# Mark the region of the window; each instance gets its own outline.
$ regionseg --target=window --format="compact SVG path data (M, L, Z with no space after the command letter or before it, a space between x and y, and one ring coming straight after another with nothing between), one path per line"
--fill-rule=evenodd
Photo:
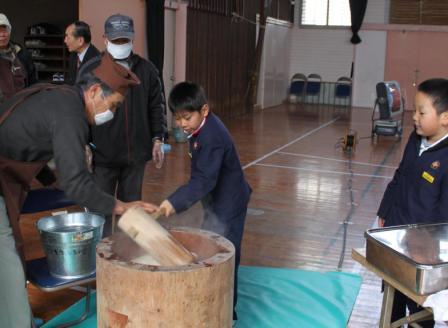
M349 0L302 0L301 25L337 26L350 26L351 22Z

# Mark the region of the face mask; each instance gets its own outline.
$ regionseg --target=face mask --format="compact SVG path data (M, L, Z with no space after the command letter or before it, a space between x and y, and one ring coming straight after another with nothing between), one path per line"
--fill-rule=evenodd
M107 109L107 110L101 113L97 114L95 114L94 119L97 126L101 125L113 119L114 115L114 113L109 109Z
M128 43L124 44L113 44L112 42L108 41L107 42L107 50L111 55L114 59L124 59L128 58L131 53L133 46L132 40Z
M95 125L101 125L113 119L114 115L114 113L109 109L101 113L96 113L96 107L94 101L92 97L92 101L93 109L95 114L94 117Z

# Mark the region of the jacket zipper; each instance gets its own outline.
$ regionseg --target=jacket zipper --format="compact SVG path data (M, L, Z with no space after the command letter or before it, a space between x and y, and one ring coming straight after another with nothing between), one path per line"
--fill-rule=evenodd
M128 103L129 102L125 101L125 124L126 140L128 152L128 163L131 163L131 149L130 145L129 128L128 109Z

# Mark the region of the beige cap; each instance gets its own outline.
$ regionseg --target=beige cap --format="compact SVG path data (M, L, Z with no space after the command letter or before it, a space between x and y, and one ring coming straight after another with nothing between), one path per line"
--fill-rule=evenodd
M0 26L2 26L2 25L7 27L7 28L10 33L12 28L10 23L7 17L2 13L0 13Z

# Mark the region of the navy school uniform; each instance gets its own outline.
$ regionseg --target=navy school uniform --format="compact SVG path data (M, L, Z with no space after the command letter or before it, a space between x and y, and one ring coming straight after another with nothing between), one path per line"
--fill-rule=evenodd
M201 129L189 138L189 143L191 158L191 176L188 183L178 188L168 199L177 213L184 211L200 200L204 209L204 217L202 228L219 234L230 240L235 247L235 275L234 304L236 304L237 288L237 271L240 260L241 245L248 202L250 197L251 189L245 179L236 149L230 134L219 118L211 112Z
M448 222L448 138L446 138L436 145L425 151L419 157L419 152L422 138L413 132L410 136L404 152L402 160L398 168L395 173L393 180L389 183L377 214L381 218L385 219L385 226L390 226L421 223L439 223Z
M410 137L405 149L401 163L395 173L393 180L389 183L377 214L381 218L385 218L385 227L421 223L441 223L448 222L448 137L439 143L425 151L419 156L422 138L413 132ZM395 294L392 312L392 322L405 316L407 306L411 314L421 310L420 306L397 290ZM434 327L434 320L428 320L418 323L425 328Z

